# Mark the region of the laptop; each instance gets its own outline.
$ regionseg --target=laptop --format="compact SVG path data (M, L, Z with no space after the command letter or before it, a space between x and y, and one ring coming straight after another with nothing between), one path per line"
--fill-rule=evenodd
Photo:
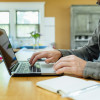
M10 42L5 31L6 30L0 29L0 51L4 61L7 69L8 71L11 76L33 76L48 75L57 75L53 68L53 64L52 63L50 64L46 64L44 61L40 62L42 61L38 61L33 65L35 66L31 66L29 62L27 61L21 61L19 62L16 57L13 50Z

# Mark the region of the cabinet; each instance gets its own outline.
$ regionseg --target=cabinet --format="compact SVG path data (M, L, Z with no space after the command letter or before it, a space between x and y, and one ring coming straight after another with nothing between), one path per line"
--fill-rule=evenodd
M95 5L90 5L92 6L88 5L85 6L81 5L76 5L74 6L75 5L71 6L71 49L76 49L81 47L85 45L85 43L86 45L89 39L90 39L92 34L96 28L98 24L98 22L100 18L100 7Z

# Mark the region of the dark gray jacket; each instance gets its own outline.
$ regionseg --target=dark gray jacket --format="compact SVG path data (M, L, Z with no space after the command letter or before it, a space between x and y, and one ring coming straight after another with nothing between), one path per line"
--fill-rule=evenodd
M87 78L100 79L100 62L96 62L93 60L97 60L99 56L100 50L100 20L98 26L96 29L93 34L91 39L89 40L88 44L83 47L79 49L71 50L66 50L62 49L58 50L61 51L62 55L62 56L75 55L87 61L87 63L84 70L83 75L84 78Z

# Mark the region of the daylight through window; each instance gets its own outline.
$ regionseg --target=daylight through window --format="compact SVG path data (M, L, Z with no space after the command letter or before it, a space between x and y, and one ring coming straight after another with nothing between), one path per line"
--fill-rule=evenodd
M29 33L33 31L39 32L40 29L39 28L40 24L39 26L39 11L16 11L17 18L16 19L17 34L17 37L30 37L30 34Z
M9 36L9 12L5 11L1 11L3 12L0 12L0 28L5 30L8 36Z

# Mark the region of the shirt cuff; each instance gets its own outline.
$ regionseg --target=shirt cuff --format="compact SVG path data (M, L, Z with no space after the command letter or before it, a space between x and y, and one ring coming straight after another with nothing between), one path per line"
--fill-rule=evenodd
M88 61L85 68L83 72L83 77L86 78L100 79L100 63L98 62L92 62Z
M62 57L66 56L71 55L70 51L69 50L59 49L57 50L60 51L62 55Z

